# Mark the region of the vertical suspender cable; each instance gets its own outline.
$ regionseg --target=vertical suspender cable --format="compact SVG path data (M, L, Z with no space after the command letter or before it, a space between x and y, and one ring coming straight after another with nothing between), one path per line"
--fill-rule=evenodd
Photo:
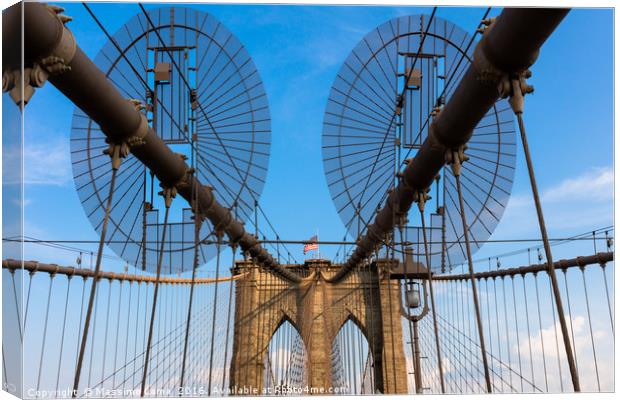
M145 392L151 346L156 309L158 296L159 284L161 272L161 268L166 237L166 233L168 229L168 221L172 190L173 189L164 189L163 193L166 199L165 204L165 212L162 236L157 269L156 279L154 283L154 291L149 330L144 361L143 374L141 386L140 396L144 398Z
M184 343L182 360L182 364L179 388L179 396L182 396L184 391L183 389L186 365L187 347L189 337L194 290L195 286L196 273L199 263L199 249L200 247L199 238L201 223L201 219L195 212L194 216L195 220L194 245L195 245L194 258L191 282L190 289L189 300Z
M91 331L91 340L92 344L90 347L90 352L88 372L87 379L87 387L91 388L92 367L94 356L95 342L96 335L97 329L96 331L97 321L97 312L99 309L99 303L100 291L96 292L94 306L93 324L93 328Z
M585 268L582 266L580 267L582 278L586 303L586 306L588 318L588 325L590 334L590 338L593 355L597 384L598 391L600 392L601 390L600 382L598 365L594 340L592 327L590 307L588 294L585 276Z
M127 366L127 358L129 351L129 329L131 317L131 311L133 288L133 282L129 280L129 293L127 311L127 317L125 337L124 344L125 342L125 354L123 364L124 365L123 370L123 374L122 389L125 390L126 374L128 369ZM113 387L116 388L115 383L115 378L113 378Z
M480 343L481 355L483 363L486 386L487 392L491 393L492 391L491 383L483 330L478 297L476 281L474 275L473 263L472 258L467 221L462 193L460 177L460 169L455 167L456 165L460 165L458 160L454 160L453 167L453 172L455 177L459 201L461 218L463 227L463 233L465 241L468 265L472 290L472 294L476 316L477 327Z
M442 362L437 320L435 300L432 281L431 260L427 238L424 211L424 200L418 202L420 212L426 259L428 274L427 280L428 280L432 314L436 349L437 362L441 388L441 392L445 394L445 387ZM419 193L419 200L424 198L425 194Z
M224 391L226 380L226 371L230 371L230 368L226 369L227 362L230 328L231 318L232 294L233 292L234 282L232 279L229 283L228 307L226 320L227 322L225 345L224 354L223 368L224 368L222 375L222 383L221 387ZM232 266L234 266L235 261L236 249L236 245L232 245ZM229 381L230 383L230 376Z
M574 330L573 323L572 310L570 298L570 293L568 287L567 278L566 273L567 275L567 269L565 268L561 271L563 272L566 294L567 292L567 302L569 314L569 319L570 323L571 333L572 342L575 343ZM575 351L575 355L574 353L576 368L578 373L578 361L576 352L576 348Z
M607 302L610 321L611 326L612 336L614 335L614 324L613 313L612 311L610 298L608 286L607 277L605 267L606 269L606 265L605 263L601 263L601 271L602 271L605 290Z
M412 364L412 372L414 376L414 389L416 393L422 393L422 387L421 368L419 368L419 359L420 353L417 338L418 327L417 323L422 316L427 312L426 303L425 308L420 315L412 316L410 306L408 304L406 308L407 312L405 316L407 320L409 331L409 344L411 348ZM405 219L402 213L399 217L399 221L398 225L400 234L401 250L402 260L404 275L408 276L408 264L406 255L407 253L405 246L405 232L403 228ZM405 281L405 289L413 292L413 282L410 278ZM401 308L402 306L402 297L401 299ZM399 296L401 295L399 289Z
M547 371L546 362L544 341L541 316L540 305L539 293L538 282L538 277L535 272L534 277L535 289L537 310L538 316L539 327L541 347L541 351L543 363L543 369L545 380L545 388L547 392L549 391Z
M106 364L107 356L107 349L109 326L110 309L111 297L112 285L112 281L110 278L108 281L108 295L106 311L106 321L104 331L104 344L102 356L102 362L101 381L103 385Z
M523 291L523 295L524 303L526 314L528 344L530 361L530 369L532 381L532 390L535 390L535 381L534 370L531 340L531 334L529 321L530 321L529 315L528 300L525 283L525 275L522 275Z
M208 396L212 395L211 394L211 383L212 379L213 357L214 343L215 329L216 319L217 303L218 287L218 283L220 268L220 254L221 246L222 232L216 231L217 240L216 247L216 272L215 279L214 296L212 318L211 336L210 349L209 368L208 383Z
M114 353L113 366L114 374L112 378L112 388L114 388L115 381L117 370L118 351L119 347L118 345L119 341L120 325L121 317L120 319L121 313L122 302L123 296L123 286L124 280L121 280L119 286L119 295L117 312L116 317L117 321L116 326L116 335L114 349L115 349Z
M499 320L500 321L498 309L497 294L497 290L496 279L494 276L493 280L494 298L494 306L496 327L497 339L497 345L499 353L500 377L502 392L503 390L505 381L503 376L503 372L505 368L502 368L502 365L504 365L502 358L501 344ZM512 387L511 383L510 385L511 389ZM489 323L490 327L492 325Z
M12 287L14 296L14 300L16 309L16 313L18 322L18 331L20 340L23 344L22 326L22 322L20 316L19 307L20 301L19 303L16 290L15 277L15 270L10 270L11 277L12 283ZM22 278L24 276L23 272L22 274ZM23 299L23 295L22 293L22 297Z
M515 326L515 330L517 339L517 343L520 343L519 332L519 328L517 316L516 301L515 287L515 283L514 276L511 276L511 286L512 290L513 306ZM519 374L521 385L521 393L524 389L523 383L524 383L522 367L521 353L520 346L517 346L517 351L519 366Z
M552 301L551 308L553 320L553 327L555 339L556 355L557 361L560 380L560 386L561 392L564 392L563 384L563 378L559 348L559 343L557 331L556 319L555 312L555 308ZM552 295L552 287L549 281L549 286L551 297Z
M55 390L58 391L59 383L60 372L62 364L62 360L64 345L65 334L67 318L68 308L69 295L71 286L72 279L72 275L67 275L67 290L65 300L63 323L61 335L61 341L59 353L59 361L57 369L57 373Z
M523 118L523 100L522 83L524 83L522 79L511 79L512 95L510 99L510 104L517 118L522 144L527 166L533 196L537 214L539 226L542 238L547 261L548 273L550 278L559 318L568 363L571 375L574 391L580 392L580 384L570 340L561 297L553 262L552 254L539 195L526 133Z
M513 382L512 378L513 374L512 369L512 365L510 353L510 332L508 324L508 316L507 307L505 282L505 278L503 276L501 277L502 283L502 294L503 300L504 316L504 320L506 331L506 347L508 358L508 365L510 366L509 371L509 378L510 386L513 387Z
M109 218L118 169L120 165L120 157L121 145L113 145L111 154L112 160L112 168L109 192L105 211L96 260L95 271L92 282L84 325L76 368L73 386L72 397L76 399L82 366L86 345L91 317L93 308L100 269L103 249L106 235Z
M40 356L39 367L36 390L39 391L43 361L45 349L45 345L47 336L47 332L49 316L49 311L52 291L55 274L54 276L53 272L50 276L50 282L48 292L47 300L45 317L44 321L43 336L42 340Z

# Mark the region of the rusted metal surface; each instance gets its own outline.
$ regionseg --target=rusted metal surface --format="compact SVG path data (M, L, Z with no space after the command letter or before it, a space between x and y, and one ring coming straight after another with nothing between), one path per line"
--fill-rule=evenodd
M64 275L70 277L75 276L85 278L91 278L95 276L95 271L91 269L62 266L55 264L40 263L36 261L25 261L10 259L6 259L2 261L2 268L14 272L22 269L31 273L43 272L44 273ZM102 279L142 283L143 282L150 283L155 282L156 276L108 272L104 271L99 273L99 278ZM216 279L212 278L195 278L194 284L211 284L238 280L246 274L238 274L229 277L225 277ZM160 277L160 283L167 284L179 284L188 285L192 283L192 278L176 278L168 276Z
M613 252L605 252L588 256L584 256L571 259L565 259L554 262L553 266L555 270L562 270L574 267L583 267L595 264L604 264L608 262L612 262L614 258ZM474 274L474 278L478 280L482 279L510 277L514 276L547 271L548 267L547 263L511 268L492 271L479 272ZM470 280L470 274L459 274L457 275L448 275L434 276L432 280L441 281Z
M281 267L277 261L258 242L257 238L246 232L242 223L236 220L228 209L221 205L214 196L212 188L204 185L196 178L182 156L173 152L147 123L145 115L138 111L135 104L123 98L119 92L105 76L77 46L74 54L68 65L69 69L61 73L50 75L48 80L77 106L96 122L112 143L126 143L132 154L151 170L165 187L172 187L197 210L197 214L208 218L216 229L225 232L231 241L238 245L263 267L290 281L299 282L301 277ZM25 41L24 48L30 49L30 60L35 60L53 55L61 42L62 33L68 30L53 9L42 3L24 3ZM3 13L3 24L15 25L11 18L19 18L19 13ZM7 40L11 40L11 36L7 36ZM197 200L194 205L194 196Z
M345 264L341 271L332 278L335 281L342 279L350 270L367 258L379 247L398 221L399 214L406 214L410 208L416 194L428 188L445 163L446 151L457 150L468 142L474 129L481 119L502 94L502 84L505 79L528 68L536 59L540 47L570 10L566 9L508 9L504 10L487 30L478 44L474 54L474 60L464 75L449 101L430 125L430 133L413 159L409 160L398 185L389 195L384 206L378 213L373 223L368 226L366 235L361 238L355 250Z

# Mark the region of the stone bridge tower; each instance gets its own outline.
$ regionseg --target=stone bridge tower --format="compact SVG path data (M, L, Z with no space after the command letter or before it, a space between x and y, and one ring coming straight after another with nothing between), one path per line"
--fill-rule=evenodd
M264 384L264 361L271 338L283 321L289 321L296 329L304 342L307 360L307 382L311 389L326 391L333 386L331 353L332 343L342 326L350 319L358 326L367 339L374 363L374 387L381 393L407 393L407 374L403 344L400 308L400 290L396 281L389 278L391 262L381 260L365 268L354 271L338 283L330 283L325 280L338 269L325 260L311 260L300 266L290 266L306 277L300 284L292 284L261 270L250 262L243 261L236 264L235 274L244 275L236 281L236 295L233 351L230 375L231 390L246 387L261 392Z

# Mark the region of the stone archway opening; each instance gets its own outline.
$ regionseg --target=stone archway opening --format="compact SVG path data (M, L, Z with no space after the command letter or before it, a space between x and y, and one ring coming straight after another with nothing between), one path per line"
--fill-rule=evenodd
M304 395L303 391L308 385L308 357L304 342L296 327L292 324L288 318L283 318L281 322L271 338L264 359L264 387L267 395Z
M349 317L342 326L335 337L332 343L332 380L335 386L343 389L345 394L372 394L376 393L374 363L371 348L365 334L354 318Z

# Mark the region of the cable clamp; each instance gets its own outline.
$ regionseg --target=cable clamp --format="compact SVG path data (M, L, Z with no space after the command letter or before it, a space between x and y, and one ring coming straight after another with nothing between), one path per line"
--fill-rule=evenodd
M510 76L506 76L501 80L499 89L501 98L509 98L509 103L514 113L519 114L523 113L524 105L524 96L534 92L534 87L528 84L526 80L531 77L532 73L529 69L524 72Z
M417 203L419 209L423 214L424 210L426 201L430 200L432 197L427 194L431 191L429 186L428 188L414 192L413 199L413 201Z
M479 28L477 28L476 32L484 35L490 28L492 26L496 19L495 17L491 18L481 20L481 24L484 25Z
M102 153L111 156L112 166L113 170L118 170L121 164L123 158L125 158L129 153L129 147L126 142L115 143L110 141L110 139L106 138L106 143L108 143L108 148L103 150Z
M147 136L149 128L147 116L141 111L146 109L146 106L138 99L128 99L128 100L135 110L140 113L141 120L135 132L126 140L129 147L133 147L142 145L146 143L145 138Z
M158 193L159 195L164 197L165 205L166 208L169 208L171 205L172 199L176 197L177 193L177 191L176 187L172 186L173 187L164 187L160 182L160 186L161 186L163 190Z
M455 149L447 149L445 153L445 162L449 165L451 165L452 171L454 176L458 176L460 175L462 163L470 159L465 153L466 148L467 150L467 145L462 145Z

